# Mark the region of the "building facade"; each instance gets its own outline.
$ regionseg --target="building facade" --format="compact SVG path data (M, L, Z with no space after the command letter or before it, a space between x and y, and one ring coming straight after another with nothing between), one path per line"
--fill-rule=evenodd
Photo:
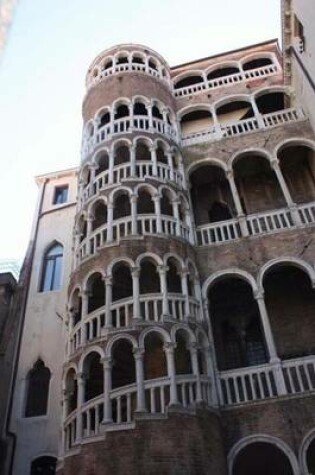
M315 139L309 100L297 90L300 84L289 48L292 39L286 28L284 65L276 40L170 68L159 54L143 45L119 45L101 53L90 66L86 80L87 91L83 101L82 157L79 169L39 177L41 196L34 234L34 253L10 429L17 435L13 471L14 475L30 474L89 475L129 474L304 475L315 473L315 328L313 318L315 307L314 229L315 219ZM295 14L284 5L284 23Z

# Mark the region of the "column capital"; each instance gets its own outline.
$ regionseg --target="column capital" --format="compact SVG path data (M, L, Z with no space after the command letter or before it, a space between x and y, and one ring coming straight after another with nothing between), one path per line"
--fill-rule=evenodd
M273 157L270 162L272 168L274 169L279 168L279 159L275 157Z
M161 275L166 274L166 273L169 269L169 267L165 265L160 265L158 266L157 267L158 273Z
M153 144L149 146L149 151L152 152L157 150L157 145L155 144Z
M136 203L138 199L138 195L134 193L130 195L130 202L132 203Z
M234 179L234 173L233 169L227 169L225 173L226 173L227 180L228 179Z
M112 367L112 358L110 356L106 356L102 358L101 357L100 361L103 365L104 369L111 369Z
M86 289L85 289L81 291L80 295L82 299L90 297L92 294L92 292L90 290Z
M256 290L254 293L254 299L257 300L263 300L264 298L264 291L262 290Z
M132 267L131 270L132 277L139 278L140 274L141 268L140 266L134 266L136 267Z
M105 276L103 280L104 280L106 286L112 286L113 282L113 280L112 275L107 275L109 276Z
M163 346L164 351L167 353L173 353L175 351L177 344L172 342L165 342Z
M144 348L133 348L133 353L135 360L140 359L140 360L144 358L145 350Z
M87 378L86 372L85 374L84 372L80 372L76 374L76 379L78 383L79 385L79 383L83 383Z

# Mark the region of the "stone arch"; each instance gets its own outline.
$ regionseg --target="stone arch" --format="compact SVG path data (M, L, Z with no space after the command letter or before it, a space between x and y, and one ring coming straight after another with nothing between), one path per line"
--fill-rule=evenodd
M229 475L233 475L233 465L235 461L237 456L243 448L253 443L260 442L274 445L279 449L286 455L289 460L292 469L293 475L300 475L299 469L295 454L289 446L279 438L264 434L256 434L244 438L240 440L233 446L228 455L228 471Z
M111 262L108 266L106 271L106 275L109 277L112 276L112 271L115 265L120 263L124 263L132 269L135 265L134 261L130 258L126 256L122 256L122 257L115 258L115 259L111 261Z
M228 170L226 163L216 158L204 158L195 161L187 167L186 174L187 172L187 174L188 179L191 174L192 173L199 168L205 165L211 165L219 167L226 173Z
M190 343L196 343L197 341L196 337L194 333L191 328L189 328L186 324L180 323L176 323L178 324L173 325L170 332L171 340L174 343L176 343L176 333L180 330L185 331L187 334L189 338Z
M173 82L174 88L175 90L184 87L195 84L198 84L204 82L204 74L203 70L190 70L179 74L173 78Z
M311 472L309 467L308 464L307 457L307 453L309 449L309 447L315 443L315 429L313 428L306 434L301 443L299 449L299 453L298 457L300 466L302 471L302 474L307 474Z
M217 79L234 74L240 73L240 63L237 61L228 61L226 62L221 62L211 66L205 70L207 80L209 81Z
M93 345L86 348L85 348L80 358L78 365L78 373L83 373L84 371L84 361L89 354L94 353L98 353L101 359L102 359L105 357L105 353L103 348L99 346L95 345Z
M148 327L146 328L140 333L139 338L139 348L144 348L145 339L149 334L153 332L158 333L160 334L164 343L170 343L172 342L171 337L167 330L162 327L155 326L153 327Z
M155 265L163 265L163 261L161 257L154 253L148 252L146 252L139 255L136 260L136 266L140 266L142 261L146 258L149 258L157 264Z
M265 52L258 52L256 53L252 53L245 56L240 59L240 63L243 68L248 63L250 63L256 61L268 59L270 60L270 64L276 65L275 59L275 55L273 53ZM250 69L255 69L262 66L257 66L253 68ZM268 64L263 64L263 66L267 65Z
M237 277L247 282L251 287L253 291L254 295L258 293L258 287L255 278L251 274L246 271L236 268L227 268L229 269L221 270L217 271L210 276L206 279L202 286L202 296L206 300L208 292L214 283L223 278L230 277Z
M89 291L88 284L90 277L97 273L101 274L104 279L105 279L105 273L104 269L98 266L96 266L96 267L92 269L87 273L82 282L82 292Z
M233 154L229 159L227 163L227 170L232 170L233 168L233 164L243 155L251 154L261 156L265 158L266 158L271 164L274 159L273 155L268 151L268 150L260 148L251 147L247 148L241 150L243 151L238 151Z
M109 339L106 345L105 350L105 356L109 358L111 357L113 345L117 342L123 339L128 340L132 345L134 349L138 349L139 347L137 339L134 336L127 333L123 333L125 334L118 334L111 337Z
M268 271L273 267L280 265L291 265L297 267L306 273L309 277L312 287L315 287L315 271L313 267L305 261L299 258L294 257L290 256L283 256L271 260L264 264L261 268L258 274L257 280L259 292L263 292L263 281Z

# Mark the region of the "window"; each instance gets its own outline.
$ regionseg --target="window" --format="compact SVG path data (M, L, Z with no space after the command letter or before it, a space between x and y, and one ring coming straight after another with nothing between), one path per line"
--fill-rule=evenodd
M53 204L62 204L67 202L68 200L68 185L63 185L65 186L60 186L55 188L54 198L53 200Z
M302 53L305 51L305 42L304 29L303 25L300 21L296 15L294 15L294 35L299 41L299 52Z
M63 247L59 244L55 244L48 250L44 258L42 276L40 288L41 292L57 290L60 288L61 282L62 259L63 257Z
M31 475L54 475L56 470L56 466L57 460L55 457L47 456L43 456L34 460L31 465Z
M27 392L25 413L25 417L32 417L44 415L47 413L47 407L49 390L50 374L50 370L45 366L43 361L39 359L34 365L32 369L29 372L28 377Z

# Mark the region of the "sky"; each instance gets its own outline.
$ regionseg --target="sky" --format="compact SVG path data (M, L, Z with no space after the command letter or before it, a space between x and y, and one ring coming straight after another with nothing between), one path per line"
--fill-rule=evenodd
M159 52L171 66L199 58L280 37L280 0L159 0L154 2L150 0L19 0L5 50L0 63L0 136L1 140L0 203L1 230L0 235L0 259L23 259L29 238L32 221L37 199L37 188L34 177L42 174L79 165L82 124L81 115L81 105L85 90L85 75L89 65L98 53L118 43L142 43Z

